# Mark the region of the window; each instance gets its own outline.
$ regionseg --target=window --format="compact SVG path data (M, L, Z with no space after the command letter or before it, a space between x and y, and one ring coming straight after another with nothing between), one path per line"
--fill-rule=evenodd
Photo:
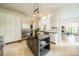
M77 33L78 24L76 23L70 23L66 25L66 32L73 33Z

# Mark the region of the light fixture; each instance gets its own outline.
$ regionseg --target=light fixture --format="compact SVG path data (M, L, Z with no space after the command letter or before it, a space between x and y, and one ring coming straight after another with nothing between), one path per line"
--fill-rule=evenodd
M38 3L34 3L34 11L33 12L34 16L33 14L34 17L38 15L39 15L39 7Z

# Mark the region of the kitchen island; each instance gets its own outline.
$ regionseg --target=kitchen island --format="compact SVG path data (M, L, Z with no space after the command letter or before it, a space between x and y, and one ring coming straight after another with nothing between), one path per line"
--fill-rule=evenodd
M39 35L34 37L30 36L29 37L28 41L27 39L28 46L31 50L35 56L43 56L47 54L50 50L50 36L48 35Z

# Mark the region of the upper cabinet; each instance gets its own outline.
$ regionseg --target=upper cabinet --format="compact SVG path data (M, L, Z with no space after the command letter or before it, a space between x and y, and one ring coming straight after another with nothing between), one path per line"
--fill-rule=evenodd
M60 19L59 20L59 15L53 15L50 17L50 21L51 27L59 27Z

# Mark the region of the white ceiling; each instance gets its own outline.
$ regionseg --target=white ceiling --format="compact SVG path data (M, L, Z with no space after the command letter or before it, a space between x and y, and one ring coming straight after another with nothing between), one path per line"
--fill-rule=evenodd
M34 7L34 3L0 3L0 7L6 9L14 11L25 15L32 16L33 14ZM51 13L55 10L59 8L67 7L76 6L74 5L79 5L79 4L70 4L64 3L66 4L62 3L64 4L60 3L39 3L40 14L42 15L46 15Z

